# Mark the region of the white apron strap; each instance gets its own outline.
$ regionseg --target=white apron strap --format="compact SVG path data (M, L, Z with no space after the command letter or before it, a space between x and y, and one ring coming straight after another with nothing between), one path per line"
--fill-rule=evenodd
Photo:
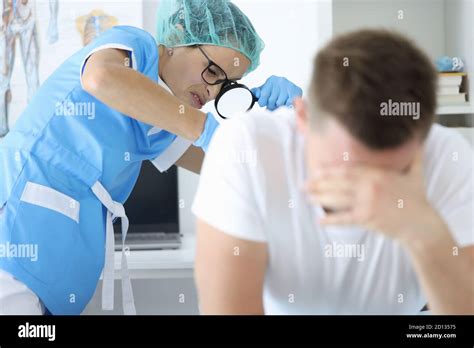
M113 225L113 219L118 217L121 218L122 236L122 253L121 266L122 288L122 298L124 315L136 315L133 293L128 267L127 256L125 250L125 242L129 224L123 205L113 200L101 183L97 181L93 186L92 190L101 203L107 208L106 234L105 255L105 261L103 275L102 300L102 308L105 310L113 310L114 306L114 265L115 245Z

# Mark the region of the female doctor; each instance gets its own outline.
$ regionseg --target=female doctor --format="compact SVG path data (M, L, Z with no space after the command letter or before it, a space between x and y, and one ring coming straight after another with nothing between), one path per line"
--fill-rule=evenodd
M206 149L218 124L213 115L199 111L202 106L215 98L223 84L238 80L256 68L264 45L248 18L233 4L226 0L164 0L158 9L157 40L143 30L127 26L118 26L109 30L64 62L41 87L11 131L0 143L0 248L0 314L80 314L92 297L102 271L104 279L102 297L103 309L113 309L114 252L113 219L121 218L123 243L129 226L123 206L138 177L142 160L151 160L161 172L175 164L198 172ZM294 97L302 95L301 89L284 78L272 76L262 86L252 90L259 98L259 105L272 110L280 106L291 104ZM132 289L128 272L126 255L122 251L122 289L125 314L135 314Z

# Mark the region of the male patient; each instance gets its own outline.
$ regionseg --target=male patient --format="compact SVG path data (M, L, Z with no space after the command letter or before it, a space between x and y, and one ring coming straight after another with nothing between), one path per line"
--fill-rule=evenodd
M307 100L296 100L295 109L274 113L254 112L228 122L216 134L206 159L193 209L198 218L198 235L195 273L201 312L207 314L417 314L426 304L432 313L445 314L474 313L473 153L470 144L455 131L433 123L436 103L436 74L428 58L406 38L387 31L363 30L335 38L317 55Z

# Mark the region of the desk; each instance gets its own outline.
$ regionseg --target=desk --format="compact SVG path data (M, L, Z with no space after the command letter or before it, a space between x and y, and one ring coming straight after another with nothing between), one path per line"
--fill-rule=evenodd
M196 239L194 234L187 234L182 237L182 245L180 249L174 250L131 250L128 256L128 264L131 278L135 279L192 278L194 270L195 243ZM115 278L120 280L121 276L120 270L121 266L121 251L115 251Z

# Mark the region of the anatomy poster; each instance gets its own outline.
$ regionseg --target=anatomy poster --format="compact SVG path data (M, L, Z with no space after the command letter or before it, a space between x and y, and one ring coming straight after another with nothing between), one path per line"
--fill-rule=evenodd
M66 59L92 40L102 32L115 25L124 25L143 26L143 9L141 0L104 0L100 1L84 0L0 0L0 4L2 12L2 21L0 29L0 127L5 129L7 124L11 127L41 84Z

